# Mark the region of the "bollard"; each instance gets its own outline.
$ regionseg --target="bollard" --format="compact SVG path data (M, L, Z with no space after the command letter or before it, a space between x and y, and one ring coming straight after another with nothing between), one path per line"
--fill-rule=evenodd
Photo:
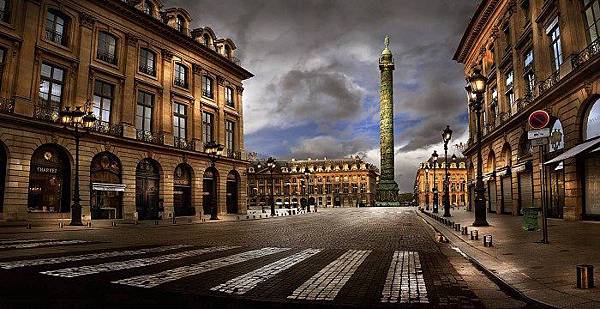
M454 222L449 220L446 222L448 222L447 225L451 227L454 225Z
M92 227L92 222L91 221L87 223L87 227Z
M176 218L174 215L172 218L172 223L175 224L176 224Z
M447 243L448 241L448 239L440 233L437 233L436 238L437 242L442 243Z
M159 224L158 220L155 220L154 224L157 225Z
M468 229L465 225L465 227L462 227L461 230L461 234L464 235L468 235Z
M581 264L583 265L578 265L576 266L577 272L577 288L582 289L586 289L593 288L594 286L594 282L593 265L589 265Z
M459 232L461 229L461 225L457 223L455 223L454 226L455 231Z
M485 234L483 238L484 247L492 247L492 235L490 234Z
M64 228L64 224L61 220L61 222L59 222L59 228Z
M478 240L478 230L472 230L470 233L470 239L473 240Z
M112 221L112 226L115 227L117 226L115 225L117 225L115 221Z

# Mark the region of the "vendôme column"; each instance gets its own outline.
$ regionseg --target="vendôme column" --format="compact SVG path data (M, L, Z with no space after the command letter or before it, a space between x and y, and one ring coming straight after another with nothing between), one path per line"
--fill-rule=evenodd
M394 179L394 137L393 122L394 118L393 109L393 71L395 67L392 53L389 48L389 37L385 37L385 46L379 60L379 65L381 77L380 94L380 154L381 164L380 166L381 172L376 204L378 206L399 206L398 197L398 186Z

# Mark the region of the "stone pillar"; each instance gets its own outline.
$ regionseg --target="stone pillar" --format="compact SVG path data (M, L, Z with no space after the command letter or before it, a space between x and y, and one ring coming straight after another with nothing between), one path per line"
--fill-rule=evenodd
M173 129L172 104L172 99L171 92L173 76L173 62L172 64L173 55L170 51L163 49L161 54L162 56L162 72L163 76L162 79L163 83L162 101L157 101L157 109L155 113L157 118L156 122L158 123L156 132L158 133L162 132L164 135L164 141L165 145L174 146L174 138L172 133Z
M192 123L187 125L192 128L192 138L194 142L194 151L203 151L202 130L202 104L200 99L202 95L202 68L197 64L193 64L192 69L193 74L193 78L192 91L194 98L199 98L194 100L194 105L192 111Z
M389 37L386 37L385 44L385 48L382 53L379 63L379 67L381 72L380 101L380 139L381 171L380 182L378 190L378 201L387 204L396 200L398 193L398 186L394 179L394 150L393 111L393 71L395 67L392 54L389 48Z
M114 118L119 119L123 127L123 136L127 138L136 138L135 124L136 104L137 93L135 87L135 77L138 67L138 38L131 34L127 34L126 40L125 63L125 77L123 93L120 109L121 113Z
M93 50L93 30L95 22L95 18L89 14L81 12L80 15L80 38L79 57L80 61L77 74L77 83L75 101L71 103L75 105L75 106L82 105L89 99L89 90L93 81L89 78L89 69Z

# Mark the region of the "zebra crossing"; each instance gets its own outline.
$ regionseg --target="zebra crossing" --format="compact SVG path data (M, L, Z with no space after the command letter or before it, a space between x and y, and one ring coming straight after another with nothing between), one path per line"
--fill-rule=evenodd
M214 246L200 248L187 244L157 246L140 249L108 249L111 251L68 255L57 257L45 257L0 261L0 277L3 271L26 271L31 268L33 274L69 279L83 277L92 277L98 274L107 273L106 284L151 289L171 283L176 284L187 278L202 280L204 274L224 268L235 269L239 266L242 270L220 282L210 282L210 286L204 290L208 294L234 295L242 296L252 292L253 297L260 297L261 287L278 276L282 276L298 267L306 268L313 275L306 280L295 282L293 287L284 295L278 296L284 301L311 302L332 302L347 285L371 254L372 250L337 250L342 254L322 254L331 250L318 248L298 249L273 247L255 248L246 248L238 246ZM380 293L379 303L384 304L400 303L405 304L428 304L429 300L419 253L411 251L394 251ZM59 246L71 244L73 240L14 240L0 241L0 246L4 245L16 250L29 247L20 245L45 243L49 246ZM318 260L321 256L326 257L325 263L317 263L318 267L310 268L314 259ZM132 275L126 271L136 269L137 274ZM77 265L61 265L75 262Z

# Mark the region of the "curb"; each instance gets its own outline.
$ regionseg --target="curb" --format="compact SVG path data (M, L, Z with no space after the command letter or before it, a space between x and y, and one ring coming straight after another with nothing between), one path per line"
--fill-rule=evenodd
M482 271L487 277L499 286L502 290L506 292L511 296L517 298L522 301L528 304L528 307L533 306L536 308L559 308L557 307L538 300L532 298L526 295L522 292L509 284L503 279L493 272L487 268L476 259L470 255L461 250L460 250L459 254L460 254L478 269ZM449 244L453 244L458 248L455 244L447 235L447 231L443 231L439 229L426 219L421 213L421 211L417 210L417 213L420 218L435 231L443 234L448 240Z

